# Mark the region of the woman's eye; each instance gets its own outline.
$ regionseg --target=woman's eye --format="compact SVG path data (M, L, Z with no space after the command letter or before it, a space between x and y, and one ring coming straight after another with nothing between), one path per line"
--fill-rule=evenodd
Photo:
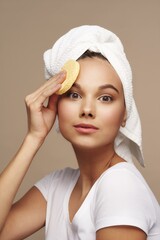
M109 102L113 101L112 97L105 95L103 97L102 95L99 99L100 101L105 102Z
M74 92L69 92L68 95L69 98L74 99L78 99L82 97L78 94L79 93Z

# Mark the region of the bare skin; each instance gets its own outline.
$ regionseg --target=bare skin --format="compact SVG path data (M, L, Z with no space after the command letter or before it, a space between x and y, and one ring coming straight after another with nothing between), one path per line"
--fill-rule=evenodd
M65 138L71 142L76 155L80 170L80 177L70 197L69 208L69 213L71 222L97 178L108 168L124 160L117 155L110 161L114 154L113 143L119 127L125 125L126 117L124 102L123 90L117 75L111 66L103 60L94 59L88 59L80 60L81 68L81 73L76 82L81 86L81 90L73 88L82 98L76 95L76 100L65 95L58 101L58 97L54 94L60 87L65 78L65 73L55 76L32 94L26 97L26 104L28 116L28 132L18 152L0 176L0 193L1 197L0 206L0 240L23 239L30 235L45 225L46 209L46 202L42 195L35 186L21 199L16 204L12 205L14 198L23 179L36 153L43 143L54 123L57 112L58 110L60 127L61 131ZM147 240L146 234L140 229L130 226L117 226L101 229L96 234L96 240ZM73 127L72 116L68 119L68 115L65 114L67 108L72 109L77 123L82 122L91 122L96 125L98 130L95 134L85 133L80 133ZM91 73L86 69L96 69L97 73L101 71L100 84L104 86L104 81L110 81L105 83L114 85L118 90L119 94L115 91L107 87L107 91L97 92L97 82L93 80L92 89L87 86L86 78L88 82ZM106 93L114 98L114 104L108 103L109 98L103 98ZM44 101L49 98L49 102L47 108L43 107ZM107 143L102 133L106 133L109 139ZM102 114L107 105L109 110L105 111L106 117ZM61 124L65 122L70 125ZM97 144L97 135L99 140ZM91 149L94 150L91 155ZM121 111L117 112L118 108ZM92 162L88 161L89 158Z
M81 68L80 74L76 82L76 86L73 86L70 91L70 96L73 102L68 101L68 96L63 96L58 105L59 117L59 123L61 131L64 137L71 142L75 152L80 170L80 176L70 197L69 206L69 213L71 222L95 182L99 177L107 168L125 161L116 154L110 163L114 150L113 145L114 139L120 126L125 126L126 114L124 104L124 99L122 86L119 78L109 63L100 59L89 59L79 61ZM96 240L141 240L146 240L146 234L141 230L135 227L129 226L119 226L115 227L105 228L96 232ZM89 123L99 128L98 131L94 134L83 133L77 134L71 126L78 123L77 122ZM108 88L97 93L98 86L103 86L106 84L116 87L119 93L112 89ZM107 96L114 97L113 105L110 105L110 101L108 98L108 103L98 100L102 98ZM106 137L103 139L104 130L110 141L106 142ZM98 75L98 72L94 71L97 68L102 75ZM70 109L70 115L66 114L69 110ZM66 109L63 112L61 108ZM87 70L91 68L91 72ZM71 114L74 113L74 118ZM120 119L115 121L114 119ZM103 123L103 128L101 124L101 123ZM101 126L103 130L101 131Z
M0 205L0 239L22 239L30 235L37 230L42 227L45 223L45 216L46 202L39 191L34 187L18 202L12 206L13 201L20 185L36 153L43 143L45 139L52 127L54 123L57 112L57 97L54 93L61 88L61 84L65 78L65 73L56 76L51 79L33 93L26 97L25 101L27 109L28 117L28 131L26 136L19 150L4 171L0 174L0 194L1 198ZM47 98L50 98L49 102L47 107L43 107L43 104ZM37 202L39 203L37 206Z

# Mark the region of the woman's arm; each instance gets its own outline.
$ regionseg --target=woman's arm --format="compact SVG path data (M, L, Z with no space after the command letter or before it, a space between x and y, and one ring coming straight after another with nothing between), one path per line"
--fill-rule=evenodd
M61 84L65 78L65 73L61 73L46 82L46 83L33 93L26 97L25 101L26 103L28 118L28 131L26 136L19 150L15 156L1 174L0 177L0 232L2 232L2 229L5 229L5 223L7 224L9 218L11 213L16 216L18 208L14 208L13 212L12 204L16 194L23 179L36 153L43 143L45 139L52 127L56 118L57 108L56 106L58 97L54 93L61 88ZM49 97L48 106L44 108L44 103ZM18 226L13 223L15 228L20 228ZM25 208L25 204L23 204L23 208Z
M0 235L0 239L3 240L20 240L24 239L32 234L41 228L45 225L46 207L46 201L40 192L36 187L32 187L24 196L24 197L19 200L19 201L12 205L11 209L7 218L4 226Z
M29 167L36 152L40 146L41 145L37 143L39 142L34 141L31 136L27 136L24 141L21 147L16 155L6 168L2 173L0 176L0 228L1 230L3 226L7 216L9 214L12 203L18 190L21 183Z
M135 227L129 226L111 226L113 227L109 227L98 230L96 234L96 240L130 240L147 240L147 235L140 229Z

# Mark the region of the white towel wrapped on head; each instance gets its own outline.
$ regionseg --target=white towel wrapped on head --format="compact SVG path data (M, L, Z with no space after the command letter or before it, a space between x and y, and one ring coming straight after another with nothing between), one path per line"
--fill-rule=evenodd
M132 72L128 61L125 54L123 46L119 38L112 32L104 28L99 26L89 25L85 25L72 29L56 41L52 48L48 50L44 53L45 71L45 76L47 80L52 76L59 72L64 64L67 60L72 59L76 60L87 50L95 52L100 52L103 56L107 58L116 71L120 78L123 86L126 106L127 112L127 117L126 126L120 128L118 135L115 140L115 150L117 153L119 155L127 161L132 161L132 155L139 161L142 166L144 166L144 163L142 149L142 140L141 125L140 120L134 100L133 96L132 81Z

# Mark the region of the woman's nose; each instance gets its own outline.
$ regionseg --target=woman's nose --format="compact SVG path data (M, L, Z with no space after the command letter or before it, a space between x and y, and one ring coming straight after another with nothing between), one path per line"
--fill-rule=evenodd
M90 100L86 101L86 100L82 102L80 113L80 117L91 118L95 118L95 103L94 105L93 101Z

